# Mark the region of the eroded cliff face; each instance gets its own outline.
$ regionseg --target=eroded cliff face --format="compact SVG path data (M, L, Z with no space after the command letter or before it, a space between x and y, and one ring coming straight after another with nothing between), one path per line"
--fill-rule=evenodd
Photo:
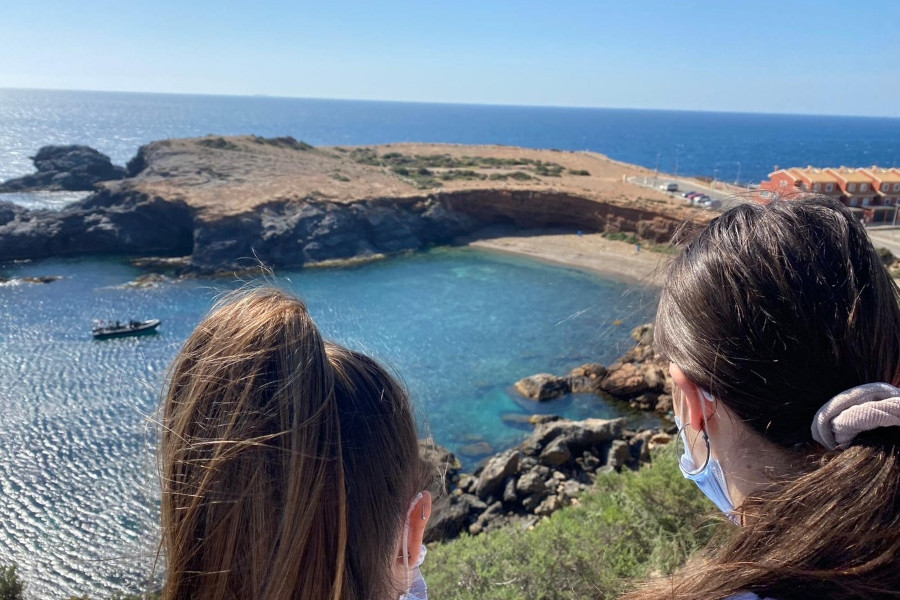
M201 271L245 266L257 259L271 266L300 266L323 261L357 258L420 250L435 245L450 244L462 235L472 236L488 227L500 225L531 229L549 227L588 231L633 232L657 242L667 241L681 221L646 211L605 204L571 195L522 191L481 190L474 192L456 192L431 195L419 198L382 199L345 203L314 201L293 201L273 202L246 213L210 220L199 219L195 225L192 264Z
M588 231L635 232L644 238L660 242L668 240L680 221L646 211L603 203L570 195L530 191L484 190L438 194L415 198L393 198L338 203L315 199L274 201L240 214L209 217L198 216L184 201L153 196L132 190L113 192L105 189L61 211L29 211L7 203L0 203L0 260L95 255L189 256L192 267L201 272L247 267L257 260L274 267L299 266L330 260L359 258L420 250L434 245L451 244L459 236L476 234L484 228L500 225L529 229L549 227Z
M60 211L40 210L29 211L9 203L0 203L0 261L43 258L58 256L112 255L163 256L180 256L192 253L194 221L192 210L183 202L144 194L140 192L112 193L105 189Z

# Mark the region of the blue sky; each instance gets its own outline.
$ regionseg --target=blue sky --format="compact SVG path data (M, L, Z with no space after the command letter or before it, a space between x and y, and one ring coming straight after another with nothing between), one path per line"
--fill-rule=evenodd
M98 0L20 0L0 18L0 87L108 90L478 103L900 116L900 2L884 0L865 3L779 1L564 1L369 1L325 0L315 3L301 1L157 0L151 3Z

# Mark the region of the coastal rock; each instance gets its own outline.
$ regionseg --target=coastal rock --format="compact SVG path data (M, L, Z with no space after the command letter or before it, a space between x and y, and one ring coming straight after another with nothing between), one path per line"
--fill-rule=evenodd
M628 442L621 440L614 440L611 444L607 457L606 464L618 470L619 470L631 461L632 457Z
M528 429L530 430L532 423L531 419L532 415L517 413L503 413L500 417L503 423L509 426Z
M485 441L478 441L466 444L458 448L461 455L472 457L480 457L493 453L493 448L489 442Z
M445 490L449 489L455 480L459 479L458 474L462 465L455 455L447 449L437 444L431 439L419 439L419 449L422 459L434 475L439 488Z
M520 454L518 450L513 449L490 458L479 475L475 490L478 497L483 498L488 498L496 492L506 478L516 472L519 466Z
M653 344L653 335L654 325L648 323L636 327L629 333L638 345L649 346Z
M517 391L525 397L541 402L557 398L570 392L571 388L567 380L550 374L543 373L524 378L516 382L515 386Z
M464 475L458 478L458 485L444 501L446 505L435 512L439 515L435 531L428 539L445 539L463 530L475 535L515 523L527 526L534 524L536 518L549 515L568 504L595 481L597 473L614 472L650 461L648 441L658 431L648 430L639 432L625 431L625 419L571 421L556 417L543 420L519 448L507 451L490 458L480 472L476 471L477 479Z
M601 383L601 389L606 392L614 396L623 397L629 397L634 396L648 389L648 386L640 369L632 363L616 363L610 367L608 374Z
M160 198L134 194L126 200L118 197L114 207L107 204L108 194L100 191L59 211L40 210L17 212L11 220L0 226L0 260L5 260L112 253L123 255L149 254L178 256L190 253L192 245L193 218L188 207L182 203L166 201Z
M119 180L126 177L126 170L111 163L109 157L87 146L71 145L67 146L43 146L32 159L38 172L0 183L0 192L19 192L43 190L54 191L92 191L96 184L104 181Z
M473 521L486 509L488 505L472 494L462 494L442 499L435 504L427 528L426 541L434 541L455 538L468 529L469 523Z

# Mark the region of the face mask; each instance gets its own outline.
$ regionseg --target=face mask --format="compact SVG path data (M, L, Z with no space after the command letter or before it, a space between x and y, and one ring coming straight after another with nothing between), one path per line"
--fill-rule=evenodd
M709 499L736 524L739 524L738 518L733 513L735 507L728 492L723 471L718 460L711 457L708 434L704 428L703 435L707 452L707 460L702 466L698 468L689 449L687 437L680 419L676 416L675 421L684 446L684 451L679 460L679 466L683 476L687 479L695 482L705 496ZM712 402L713 398L709 392L701 390L704 400ZM705 423L707 418L705 405L701 404Z
M419 559L412 569L411 576L411 583L408 592L400 596L400 600L427 600L427 586L419 568L424 561L426 552L426 548L423 544L420 551Z
M424 497L420 491L412 501L408 510L404 528L402 543L404 563L406 567L406 576L407 592L401 595L399 600L427 600L427 586L420 571L420 567L424 561L426 553L426 547L422 545L417 563L414 565L409 565L408 541L410 521L414 509L418 502ZM423 508L423 519L425 517Z

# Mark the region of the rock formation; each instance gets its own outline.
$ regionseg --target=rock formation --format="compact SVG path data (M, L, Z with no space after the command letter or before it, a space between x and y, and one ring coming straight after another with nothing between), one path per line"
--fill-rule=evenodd
M653 325L645 324L634 329L631 334L637 345L609 367L598 364L589 364L574 368L566 377L543 373L524 378L514 384L518 392L529 398L539 401L546 401L570 393L586 393L603 394L629 402L634 408L666 414L672 409L672 384L668 369L668 362L653 350Z
M474 474L459 474L459 463L449 451L431 452L429 462L441 473L448 493L436 505L429 527L428 536L430 540L450 539L464 533L477 534L515 523L525 526L533 525L542 518L571 503L577 496L590 488L599 473L634 468L650 460L650 446L669 442L666 434L651 430L637 432L625 430L625 419L570 421L551 416L534 416L531 421L536 425L530 436L519 446L490 457Z
M0 183L0 193L35 191L43 190L52 191L92 191L99 182L120 180L126 177L126 169L112 164L109 157L89 147L80 145L42 147L32 159L38 172Z
M187 256L188 271L201 272L238 269L260 261L273 267L293 267L329 261L373 257L423 249L500 224L518 228L555 227L593 231L638 231L649 239L665 241L687 216L682 206L659 199L628 198L623 175L643 173L641 169L587 153L567 153L504 147L476 147L437 145L403 145L355 148L315 148L290 138L243 136L160 141L142 147L126 170L109 165L108 158L86 147L46 147L35 158L39 173L3 184L20 190L38 184L45 189L97 189L93 195L60 211L29 211L0 203L0 260L58 256L117 254L144 256Z

